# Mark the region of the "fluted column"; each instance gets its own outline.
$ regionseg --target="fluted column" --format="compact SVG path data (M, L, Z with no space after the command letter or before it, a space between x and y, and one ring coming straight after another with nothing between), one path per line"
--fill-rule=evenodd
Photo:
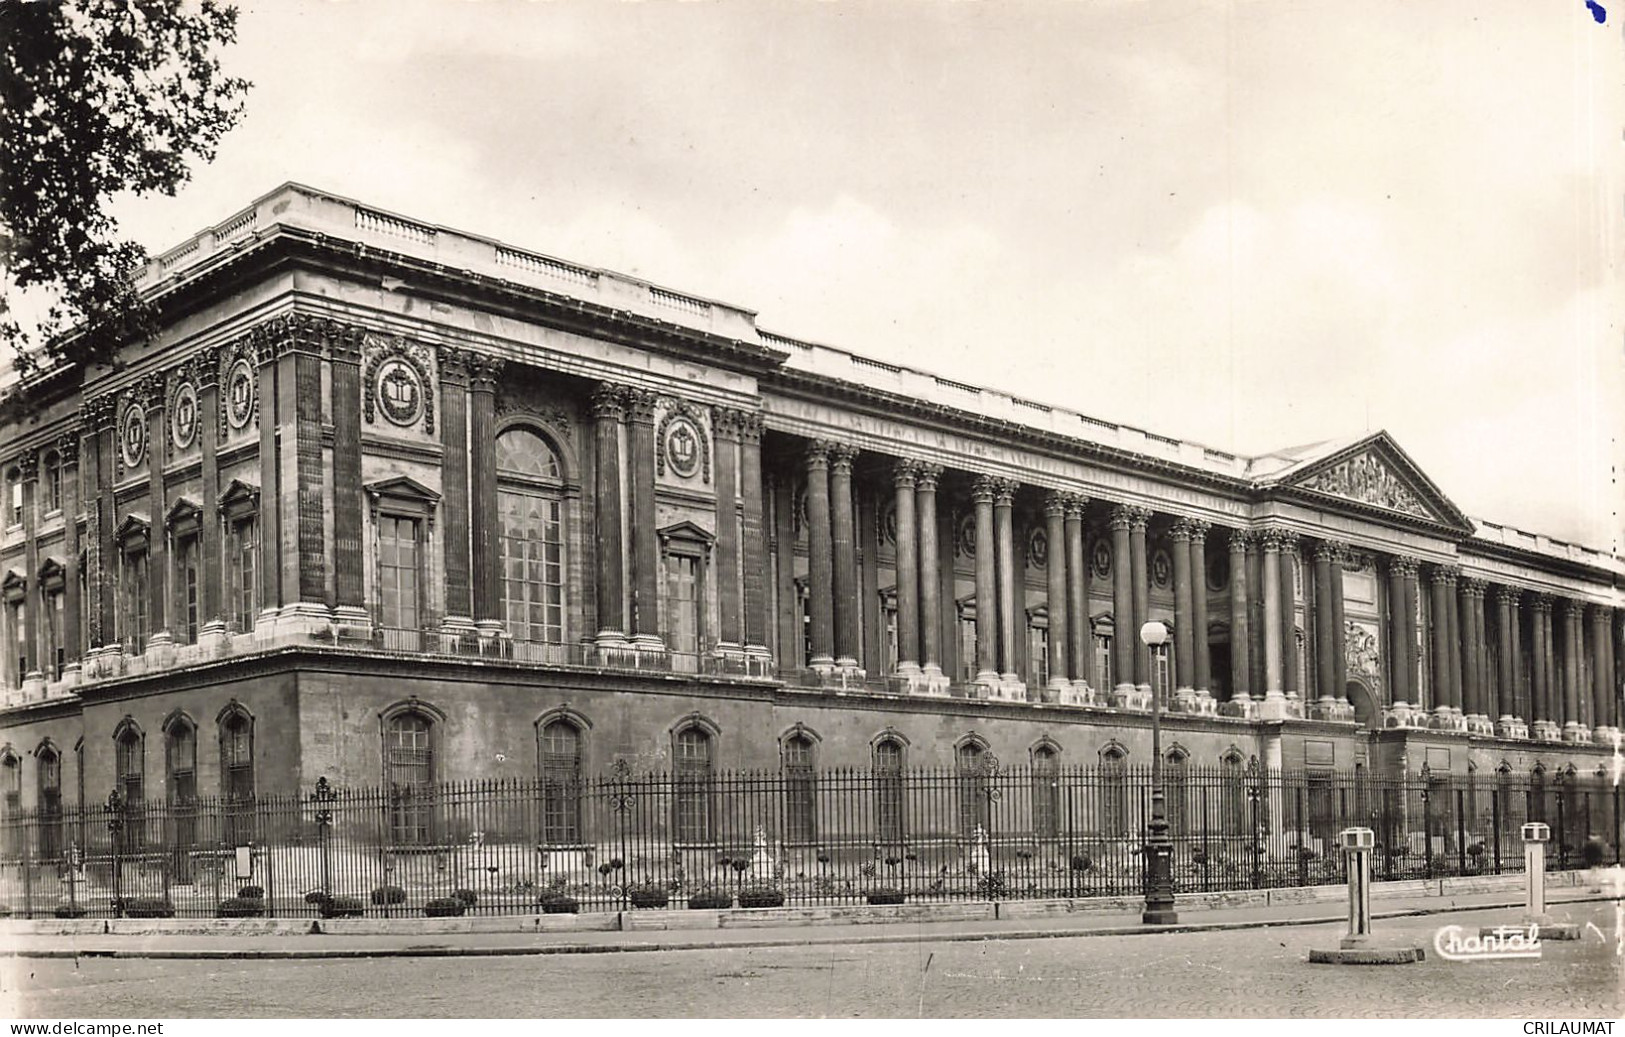
M1421 646L1418 636L1419 594L1418 578L1420 563L1417 559L1407 557L1399 559L1404 582L1404 618L1403 631L1408 659L1405 675L1405 700L1416 709L1421 709Z
M978 476L973 484L972 497L975 513L975 577L976 595L975 622L978 683L996 686L999 680L997 643L998 635L998 605L996 553L996 538L994 530L994 501L999 480L986 476Z
M1068 560L1065 545L1065 530L1064 525L1067 494L1059 491L1049 491L1044 502L1047 553L1046 558L1048 634L1049 688L1057 692L1070 691L1069 642Z
M1249 605L1247 592L1246 555L1249 533L1245 530L1236 529L1230 532L1228 543L1230 566L1231 642L1231 700L1245 703L1250 700Z
M455 347L441 347L437 358L440 387L439 429L442 443L442 500L438 517L442 538L442 568L445 587L443 627L467 631L473 628L473 619L468 410L469 353ZM601 575L597 584L601 613L605 583ZM597 538L600 552L604 549L602 530ZM620 414L618 394L615 398L616 414ZM600 466L600 502L603 497Z
M328 336L332 434L332 539L334 582L334 622L351 636L364 635L371 629L371 615L366 608L365 577L362 418L362 329L352 326L334 326ZM212 501L206 493L204 535L200 540L203 558L211 561L221 556L212 535L218 524L213 521ZM464 511L459 535L467 541L469 516ZM442 466L453 466L449 453L442 456ZM466 598L459 615L467 619ZM426 384L422 390L428 394L433 390ZM206 431L215 423L203 422ZM205 469L206 484L212 474ZM205 570L219 566L204 564ZM206 609L205 616L216 618ZM217 361L208 365L217 369Z
M71 683L77 683L81 670L81 659L88 645L81 623L80 553L81 547L78 525L80 501L80 480L79 461L80 435L78 431L71 431L57 440L57 447L62 467L62 508L64 520L64 547L66 567L63 631L65 664L63 677ZM205 511L205 525L214 514L212 509ZM204 421L204 427L213 429L214 422ZM217 413L211 410L202 409L204 415Z
M625 646L626 605L620 463L620 430L623 417L624 390L610 383L601 383L592 395L591 404L594 426L595 472L597 644L611 648Z
M200 460L202 518L199 533L201 567L200 604L203 623L201 640L217 646L224 632L222 578L221 526L218 516L219 471L218 458L219 434L219 347L207 347L194 356L192 369L197 381L199 419L197 424ZM77 505L66 505L68 491L77 500L77 479L70 479L66 469L70 456L64 452L64 526L68 571L65 627L78 628L78 576ZM68 659L75 659L76 637L68 637ZM356 551L360 552L360 526L354 531ZM335 455L337 450L337 432L335 428ZM335 522L335 540L337 544L338 528ZM357 432L356 449L359 453L359 436ZM77 445L76 436L67 441ZM335 480L337 476L337 460L335 456Z
M1188 699L1194 691L1194 597L1190 551L1192 531L1190 520L1180 517L1171 524L1169 535L1172 546L1175 601L1175 694Z
M504 630L503 585L500 551L495 449L496 428L495 393L504 362L494 357L476 356L470 360L469 377L470 482L472 515L471 532L474 620L483 632L496 633ZM651 454L650 486L653 478Z
M1435 565L1429 574L1432 597L1432 652L1435 726L1448 726L1454 704L1452 681L1451 659L1454 653L1450 630L1450 603L1454 596L1454 570L1447 566Z
M810 666L814 669L831 669L834 665L834 623L833 576L834 570L828 473L831 443L816 441L809 445L805 455L807 482L806 500L809 541L809 598L811 649Z
M1583 613L1583 604L1573 599L1565 599L1562 611L1561 639L1562 645L1563 737L1565 741L1585 740L1586 732L1581 704L1580 673L1580 624Z
M1089 562L1085 549L1086 539L1083 517L1086 499L1076 494L1067 494L1064 513L1069 652L1071 660L1071 675L1075 688L1079 683L1091 687L1096 686L1096 677L1093 671L1093 651L1088 599Z
M918 559L920 614L919 636L922 671L930 681L946 683L942 669L943 589L938 534L937 490L942 468L933 464L916 465L915 497L915 515L918 528Z
M859 646L862 601L858 593L858 581L852 488L852 466L857 454L856 448L846 444L838 444L830 451L830 502L833 557L833 580L836 665L843 669L856 669Z
M147 565L149 649L170 644L173 639L169 626L170 603L169 599L170 573L169 541L167 523L169 504L164 473L164 464L169 436L163 380L161 376L152 376L138 385L132 394L144 407L149 426L146 451L148 473L150 521ZM309 548L303 524L308 517L299 499L292 504L293 513L299 521L299 555ZM296 443L300 461L306 461L308 452L302 436L290 437ZM287 359L284 363L317 364L316 360L301 353ZM321 522L319 502L315 522ZM34 620L39 613L36 607L29 619ZM307 432L298 421L298 433Z
M738 459L740 414L735 409L713 408L715 471L715 511L716 533L715 553L719 628L716 649L721 653L743 653L743 635L741 624L740 545L738 495Z
M1406 631L1409 619L1404 614L1405 591L1402 561L1397 555L1388 559L1388 623L1390 704L1398 712L1407 712L1410 704L1407 700L1408 683L1405 677L1410 661Z
M1600 744L1611 744L1614 732L1610 708L1612 697L1611 688L1612 650L1609 616L1611 610L1604 606L1592 605L1587 608L1591 619L1591 667L1592 739Z
M1188 521L1190 532L1189 553L1192 588L1191 624L1193 652L1193 681L1198 700L1211 701L1211 665L1209 639L1208 592L1206 576L1205 545L1210 526L1206 521L1192 519Z
M893 469L895 496L895 559L897 614L898 674L912 677L920 672L918 647L920 567L918 561L918 531L916 525L916 500L917 464L905 459L896 463Z
M1490 676L1488 672L1488 654L1486 650L1486 628L1484 608L1485 583L1478 579L1462 580L1464 593L1462 602L1467 614L1466 625L1467 652L1465 657L1470 664L1471 682L1467 723L1471 733L1493 734L1493 725L1488 716L1494 705L1490 698Z
M1010 480L1000 480L995 491L994 504L994 526L997 543L997 577L999 661L1001 682L1008 686L1021 680L1016 668L1015 638L1016 634L1016 560L1014 552L1013 519L1013 499L1017 484Z
M770 597L767 591L769 576L767 533L764 520L764 483L761 460L762 419L760 413L744 412L739 415L740 455L742 560L743 630L746 654L763 660L772 656L767 646L772 624Z
M1110 518L1112 538L1113 614L1112 659L1117 693L1133 692L1134 654L1132 646L1138 639L1138 629L1134 624L1134 612L1130 534L1130 526L1135 509L1127 505L1117 505L1112 510Z
M1333 620L1331 567L1337 550L1328 541L1320 541L1314 551L1315 606L1314 610L1316 658L1316 689L1323 715L1342 697L1342 690L1336 686L1336 655Z
M1504 585L1496 585L1494 589L1498 653L1498 692L1496 734L1501 737L1522 737L1516 701L1516 662L1514 653L1513 632L1518 620L1515 590Z
M1264 529L1260 535L1263 570L1262 586L1264 603L1263 626L1265 702L1283 700L1281 622L1282 606L1280 587L1280 530Z
M1295 570L1299 540L1297 532L1281 529L1278 569L1278 581L1280 601L1279 632L1282 660L1282 685L1285 696L1290 703L1300 701L1298 644L1296 620L1296 589Z
M1553 715L1553 697L1550 679L1551 665L1551 599L1547 594L1535 593L1531 601L1532 681L1532 733L1534 737L1551 740L1559 737L1560 727Z
M1147 508L1131 508L1129 529L1133 612L1131 626L1125 631L1133 656L1133 681L1140 692L1150 692L1150 649L1140 641L1140 629L1149 619L1149 581L1146 534L1151 513Z
M1447 661L1450 673L1452 727L1458 729L1462 727L1465 713L1465 676L1463 663L1464 643L1460 603L1460 568L1451 570L1451 593L1446 601L1447 639Z

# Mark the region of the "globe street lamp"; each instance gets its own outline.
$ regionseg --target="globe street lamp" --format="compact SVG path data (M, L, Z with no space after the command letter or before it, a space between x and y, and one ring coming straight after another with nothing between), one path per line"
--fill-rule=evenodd
M1173 924L1177 922L1172 885L1171 866L1172 845L1168 835L1163 782L1160 719L1160 697L1153 691L1152 700L1152 804L1148 832L1143 851L1149 870L1142 923L1149 925ZM1153 620L1144 624L1139 631L1140 639L1149 651L1167 643L1169 630L1162 622Z

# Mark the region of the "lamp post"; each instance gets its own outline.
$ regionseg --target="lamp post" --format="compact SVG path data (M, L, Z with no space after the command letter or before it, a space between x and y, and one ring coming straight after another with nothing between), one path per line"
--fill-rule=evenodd
M1172 845L1168 835L1163 782L1160 719L1161 712L1160 699L1154 690L1152 697L1152 810L1143 852L1149 863L1149 877L1141 923L1149 925L1174 924L1178 920L1174 905L1171 870ZM1153 620L1143 625L1138 633L1142 642L1150 650L1166 643L1169 631L1163 623Z

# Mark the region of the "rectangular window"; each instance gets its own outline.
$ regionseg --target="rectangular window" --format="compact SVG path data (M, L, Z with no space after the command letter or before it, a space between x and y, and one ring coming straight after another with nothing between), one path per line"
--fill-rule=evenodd
M26 618L26 606L22 600L7 603L8 625L12 641L11 657L15 664L14 676L16 684L20 686L23 679L28 672Z
M66 660L66 647L63 634L64 624L65 594L60 590L46 592L46 612L49 664L52 669L52 679L60 680L64 672Z
M256 557L257 553L257 522L250 518L236 523L232 527L228 563L231 585L231 608L237 632L247 633L254 629L257 609Z
M1112 646L1111 635L1098 634L1093 637L1095 656L1095 669L1099 682L1099 690L1109 690L1116 684L1112 666Z
M895 592L883 590L880 594L881 613L884 632L885 660L888 673L895 672L899 663L898 607Z
M199 555L199 537L193 536L180 541L177 563L185 627L186 643L193 644L197 642L200 624L199 581L198 561Z
M224 843L229 846L245 845L254 839L254 786L252 764L252 731L248 719L239 714L226 722L221 734L221 750L224 792L226 800L224 815Z
M23 522L23 486L20 478L14 478L10 484L11 504L8 518L10 526L20 526Z
M700 589L699 576L700 558L688 554L669 553L666 557L666 585L665 616L667 648L674 652L697 654L700 649Z
M420 574L418 524L416 519L384 515L379 518L380 623L383 627L405 630L418 630L421 624Z
M1035 687L1047 684L1049 677L1049 660L1048 656L1049 634L1047 623L1030 622L1028 628L1028 684Z
M55 859L60 855L62 847L62 816L60 758L55 751L40 752L38 759L39 775L39 811L42 823L40 842L41 856L48 860Z
M536 494L505 490L499 495L502 529L501 545L507 630L521 640L554 644L564 642L565 582L562 501Z
M975 680L978 670L976 653L977 645L975 626L974 606L967 604L960 607L957 625L959 640L960 680L968 684Z
M62 504L62 485L63 475L60 462L52 461L45 466L45 503L47 512L55 512L61 510Z
M1035 836L1042 839L1058 838L1059 832L1059 775L1053 761L1045 763L1035 763L1031 774L1032 818Z
M810 744L799 738L786 744L784 756L785 802L785 828L786 840L792 843L807 844L816 841L816 787Z
M1151 673L1154 691L1163 707L1168 708L1173 684L1172 675L1172 645L1168 643L1151 648Z
M143 654L148 633L148 613L147 552L142 550L124 555L125 610L126 624L124 641L126 650L130 655Z

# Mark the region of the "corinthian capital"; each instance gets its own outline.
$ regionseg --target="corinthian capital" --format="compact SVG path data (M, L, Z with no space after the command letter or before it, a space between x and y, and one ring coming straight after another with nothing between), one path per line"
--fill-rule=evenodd
M591 410L595 419L619 421L623 417L625 392L624 387L612 382L601 382L595 388L591 397Z
M916 463L916 470L917 477L916 486L917 490L934 492L937 488L943 470L942 466L928 463Z
M1019 485L1015 480L1007 479L996 479L995 484L995 495L994 502L996 506L1012 506L1015 493Z
M806 446L804 456L806 467L809 472L815 471L822 472L827 470L833 444L826 440L812 440Z
M1052 490L1045 494L1043 505L1045 515L1064 518L1069 501L1071 495L1064 491Z
M998 492L998 483L1001 481L992 476L981 475L976 477L972 484L971 493L973 502L977 504L989 504L993 503Z
M1190 542L1193 533L1191 520L1182 516L1175 519L1169 528L1169 538L1177 543Z
M858 448L852 445L843 443L836 443L831 446L829 454L832 473L850 474L853 463L859 453Z
M1228 547L1231 554L1245 554L1247 548L1252 539L1252 534L1248 529L1234 528L1229 531L1228 540Z
M900 489L913 489L917 483L919 471L919 463L913 460L905 458L897 460L893 465L892 472L894 485Z

